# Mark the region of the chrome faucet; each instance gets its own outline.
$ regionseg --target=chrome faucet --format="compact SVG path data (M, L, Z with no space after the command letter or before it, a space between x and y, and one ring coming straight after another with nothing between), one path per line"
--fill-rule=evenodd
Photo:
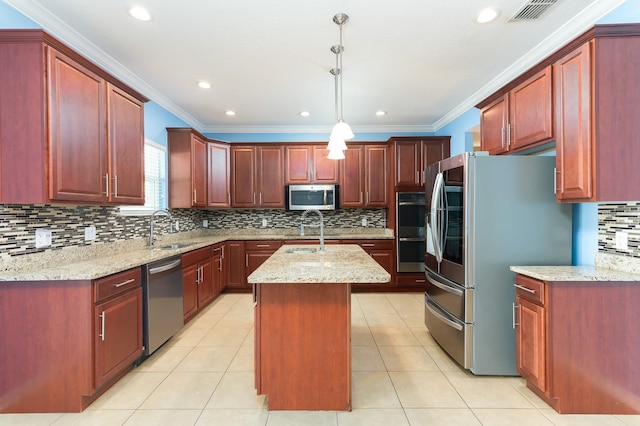
M171 215L168 210L164 209L160 209L162 210L157 210L152 213L150 217L149 245L151 247L153 247L154 243L154 218L157 214L161 214L165 215L169 217L170 225L170 231L168 232L172 233L173 231L173 223L174 221Z
M324 237L323 230L324 226L322 213L317 209L308 209L303 212L301 219L300 232L300 236L304 236L304 230L305 226L310 227L319 227L320 229L319 241L320 245L320 251L324 251ZM319 224L309 225L305 225L304 221L306 216L310 212L314 212L318 214L319 218Z

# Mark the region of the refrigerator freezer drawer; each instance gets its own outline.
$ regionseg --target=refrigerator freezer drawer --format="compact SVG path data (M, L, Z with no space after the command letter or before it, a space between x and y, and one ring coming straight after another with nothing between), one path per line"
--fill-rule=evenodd
M472 368L472 335L473 325L461 322L446 311L442 309L427 296L425 297L425 324L430 333L442 348L455 360L466 369Z

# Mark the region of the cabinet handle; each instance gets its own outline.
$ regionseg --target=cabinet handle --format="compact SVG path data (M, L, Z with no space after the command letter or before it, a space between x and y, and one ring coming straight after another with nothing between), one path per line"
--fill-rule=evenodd
M196 269L197 273L197 277L196 284L200 284L202 281L202 267L199 267Z
M555 194L557 194L557 179L558 171L556 167L554 167L553 185L554 193Z
M426 283L426 280L422 279L416 279L415 282L418 283Z
M259 204L262 205L262 194L260 191L259 196Z
M536 293L536 290L533 290L523 286L517 285L519 284L514 284L515 287L525 291L529 293L534 294Z
M231 196L229 192L228 194L228 198L227 196L228 200L228 205L231 205Z
M105 174L105 183L106 187L104 195L109 196L109 173Z
M512 126L513 125L509 124L507 126L507 147L510 147L511 141L511 132Z
M360 245L363 247L373 247L376 245L372 243L364 243Z
M193 201L191 201L195 204L197 201L197 189L194 189L193 192Z
M114 186L113 190L113 194L116 198L118 195L118 179L116 174L113 178L114 183L113 186Z
M116 284L115 283L114 288L118 288L125 285L135 281L135 279L131 279L124 281L118 284Z
M366 192L366 204L369 204L369 194L370 193Z
M219 265L218 270L221 271L222 271L223 267L222 269L222 257L220 257L218 263L219 261Z
M105 339L105 323L106 315L105 311L102 311L102 314L98 316L101 318L101 334L98 335L101 337L101 341L104 341Z
M245 265L246 267L250 266L248 264L248 254L245 254Z
M516 326L518 326L518 324L516 320L516 310L518 306L513 301L512 306L512 327L515 331Z
M501 147L504 147L505 143L505 129L504 125L501 129Z
M362 204L363 200L363 193L361 190L359 198L359 204Z
M415 180L418 185L420 183L419 172L420 171L416 170L415 175Z
M257 246L258 248L262 248L269 247L269 244L258 244Z

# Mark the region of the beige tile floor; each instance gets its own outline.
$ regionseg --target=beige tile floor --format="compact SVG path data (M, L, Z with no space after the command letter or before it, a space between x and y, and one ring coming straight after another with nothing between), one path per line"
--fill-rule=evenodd
M234 425L278 426L283 425L371 426L478 425L640 425L640 416L574 415L559 415L528 390L520 377L479 377L468 374L449 359L431 338L423 323L423 295L417 293L391 294L354 294L352 300L353 408L352 412L317 412L267 411L265 397L256 395L253 385L253 316L251 295L224 294L166 344L82 413L70 414L0 415L0 425Z

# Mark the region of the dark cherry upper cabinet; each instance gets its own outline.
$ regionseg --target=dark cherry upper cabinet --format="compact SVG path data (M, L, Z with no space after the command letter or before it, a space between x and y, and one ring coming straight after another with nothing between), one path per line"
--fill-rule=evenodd
M327 158L328 152L326 149L326 143L321 144L291 145L285 145L285 184L329 184L338 183L338 162Z
M168 147L169 169L168 188L169 208L175 208L207 207L207 147L206 138L191 128L167 128L168 138Z
M552 67L549 65L488 104L483 106L480 113L481 121L481 149L493 155L526 149L552 140L554 136L553 115Z
M396 137L389 140L393 150L395 167L394 176L394 186L396 191L423 191L425 182L425 171L428 166L450 156L450 136L429 136L425 137Z
M231 207L264 208L284 208L284 147L280 145L269 146L243 145L237 145L231 147Z
M144 204L143 155L143 105L147 99L41 30L0 30L0 41L0 112L0 202L20 204L63 202L86 204Z
M340 161L340 198L339 203L341 207L388 207L388 172L389 168L388 149L387 144L364 144L350 143L344 153L346 158Z
M207 186L208 190L207 203L208 207L223 208L227 208L231 206L230 185L230 157L229 153L230 149L228 144L221 143L207 142L208 156L208 166L207 173L208 179Z
M573 45L574 49L558 60L554 66L556 93L556 124L557 128L556 151L557 171L556 175L557 199L563 202L604 202L640 200L640 168L637 164L640 154L640 144L636 142L640 129L640 103L638 97L640 89L640 24L597 26L578 39L579 44Z

